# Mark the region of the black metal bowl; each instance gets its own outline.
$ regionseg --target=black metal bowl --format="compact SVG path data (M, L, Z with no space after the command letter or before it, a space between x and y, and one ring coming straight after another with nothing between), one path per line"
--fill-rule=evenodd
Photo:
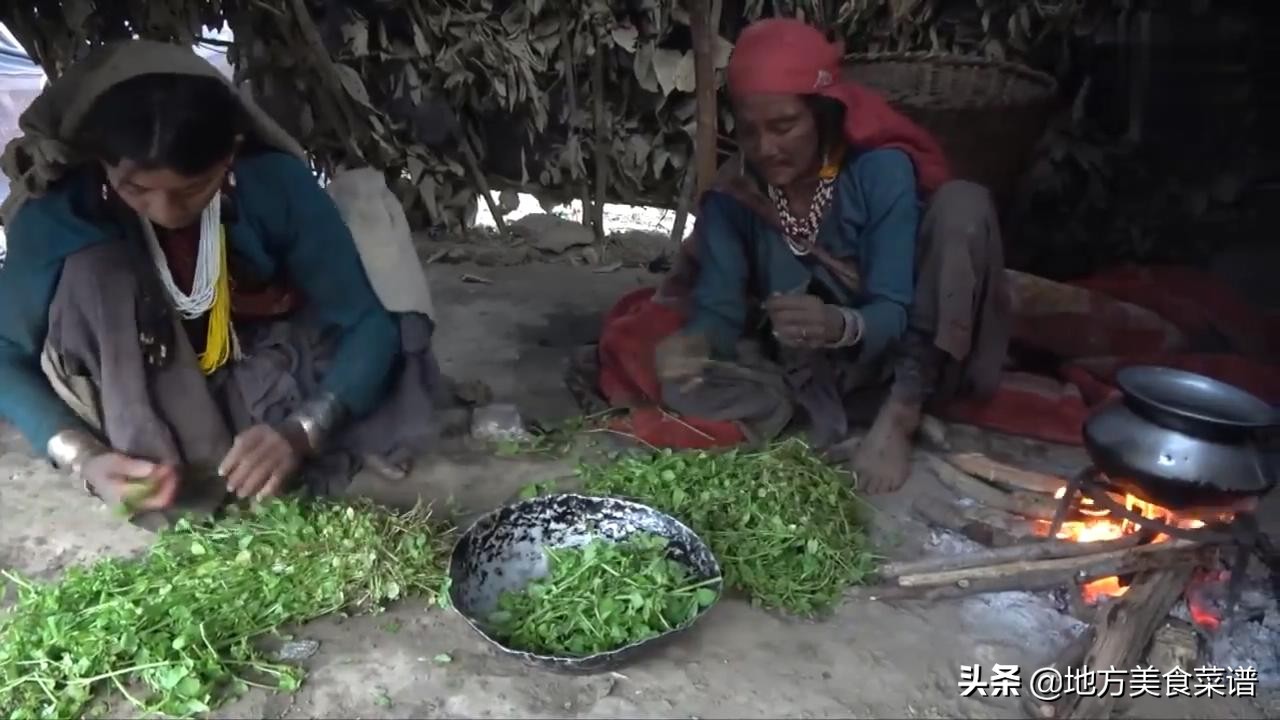
M450 559L450 599L452 607L489 642L531 664L559 672L585 674L611 670L665 640L688 629L710 609L710 605L684 625L645 640L610 651L584 656L549 656L510 646L489 633L484 621L496 608L499 596L506 591L518 591L549 572L544 548L574 547L601 537L616 542L640 532L667 538L670 557L688 569L692 580L699 581L722 577L719 563L705 542L679 520L642 504L617 498L558 493L519 502L498 509L480 518L458 538ZM723 589L721 581L709 586L720 595Z
M1235 386L1198 374L1172 368L1153 366L1134 366L1120 370L1116 376L1117 384L1136 409L1158 424L1195 435L1227 431L1267 429L1280 424L1280 414L1266 402Z

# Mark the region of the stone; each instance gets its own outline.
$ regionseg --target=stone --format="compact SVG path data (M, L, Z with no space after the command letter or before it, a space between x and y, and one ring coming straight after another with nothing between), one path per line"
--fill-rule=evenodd
M530 436L524 425L521 415L517 407L511 404L495 403L476 408L472 414L472 438L493 442L507 442L528 440Z
M561 217L546 213L534 213L523 217L511 223L510 227L513 233L524 239L532 246L541 251L556 254L562 254L573 248L591 245L595 239L593 231L583 224Z
M1176 667L1188 672L1193 672L1198 665L1201 652L1199 637L1191 624L1172 618L1154 634L1147 656L1147 664L1158 669L1164 674Z

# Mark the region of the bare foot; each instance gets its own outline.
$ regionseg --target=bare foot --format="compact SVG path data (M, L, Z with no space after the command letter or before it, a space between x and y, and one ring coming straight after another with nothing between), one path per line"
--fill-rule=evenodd
M364 460L367 467L382 478L389 481L401 481L408 477L410 467L394 463L379 455L370 454L365 456Z
M852 461L852 467L857 479L857 488L867 494L878 494L894 492L901 488L908 478L913 437L921 420L920 407L908 405L890 397L881 408L868 434L859 444Z

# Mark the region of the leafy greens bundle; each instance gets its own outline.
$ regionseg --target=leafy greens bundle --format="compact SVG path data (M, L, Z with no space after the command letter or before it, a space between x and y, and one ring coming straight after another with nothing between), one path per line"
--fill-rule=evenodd
M11 718L79 717L89 706L97 690L113 687L146 715L185 716L206 712L251 684L292 691L301 683L300 669L269 660L252 642L281 626L304 622L346 609L369 609L410 594L438 601L446 584L444 532L421 509L398 514L366 504L352 506L284 500L259 506L215 524L197 525L181 520L139 558L111 558L71 569L55 584L36 584L6 572L2 574L19 588L17 604L0 621L0 715Z
M628 456L606 465L581 465L578 470L587 492L632 498L675 516L706 540L721 563L728 586L748 594L756 604L807 615L833 606L848 586L864 582L872 572L875 560L862 526L859 502L845 477L814 454L802 440L787 439L761 451L736 450L720 453L662 451L650 456Z

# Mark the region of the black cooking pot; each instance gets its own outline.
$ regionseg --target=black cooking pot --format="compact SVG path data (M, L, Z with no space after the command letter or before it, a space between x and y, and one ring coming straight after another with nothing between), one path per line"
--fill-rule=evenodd
M1123 396L1094 411L1084 425L1084 443L1096 467L1116 486L1146 500L1176 510L1199 506L1228 504L1235 500L1264 494L1276 485L1280 456L1275 447L1274 432L1280 420L1280 412L1262 400L1234 386L1193 373L1164 367L1136 366L1119 371L1116 379Z

